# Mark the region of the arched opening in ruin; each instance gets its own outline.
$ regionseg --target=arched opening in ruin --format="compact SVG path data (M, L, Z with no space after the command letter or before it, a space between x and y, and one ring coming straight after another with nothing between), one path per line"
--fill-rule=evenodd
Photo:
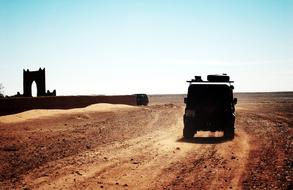
M37 91L38 91L36 82L34 80L31 85L31 93L32 97L37 97Z

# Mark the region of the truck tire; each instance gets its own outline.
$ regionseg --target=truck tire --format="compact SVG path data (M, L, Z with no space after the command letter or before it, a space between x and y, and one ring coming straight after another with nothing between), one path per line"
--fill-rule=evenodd
M235 131L234 132L235 128L234 130L234 125L230 125L230 126L225 127L224 132L224 136L225 138L230 140L234 139Z
M183 136L186 140L187 139L193 138L193 137L195 133L195 132L192 125L191 121L190 121L184 117L184 121Z
M184 127L183 132L183 136L186 140L187 139L193 138L194 134L194 133L191 128L190 130L190 127Z

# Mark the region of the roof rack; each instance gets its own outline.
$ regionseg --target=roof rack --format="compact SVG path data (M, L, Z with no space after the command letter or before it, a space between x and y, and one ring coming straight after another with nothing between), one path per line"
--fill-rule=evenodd
M230 77L225 74L221 75L208 75L207 78L208 80L207 81L203 81L201 77L202 76L195 76L195 78L187 81L185 81L191 84L194 83L230 83L228 84L234 83L234 81L230 81Z

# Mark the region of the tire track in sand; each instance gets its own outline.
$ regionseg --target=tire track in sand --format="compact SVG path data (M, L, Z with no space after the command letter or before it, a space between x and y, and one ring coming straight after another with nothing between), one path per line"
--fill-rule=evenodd
M161 127L165 130L158 130L140 137L98 148L94 150L88 151L81 153L77 156L67 158L49 163L41 168L31 172L32 174L25 177L28 186L37 189L53 189L62 187L64 189L81 188L94 189L102 186L108 189L114 189L127 187L130 188L140 187L143 189L151 188L151 186L163 169L167 167L176 161L184 159L185 155L190 151L196 149L194 145L186 143L184 144L177 141L182 135L182 121L180 116L172 125L165 127ZM154 114L154 119L149 122L149 125L156 125L161 126L166 124L160 120L160 112ZM38 173L45 168L50 169L52 173L44 177L34 179L33 173Z
M80 153L80 154L50 163L34 171L25 177L25 181L28 186L34 189L95 189L99 188L114 189L171 189L182 189L187 188L196 189L200 188L209 189L229 188L238 189L241 187L241 181L249 151L248 138L247 134L241 130L237 131L236 138L232 141L227 141L220 137L222 133L198 133L195 138L190 141L186 141L182 140L182 120L179 112L176 119L169 127L162 127L163 130L157 130L139 137L122 142L118 142L91 150ZM161 112L155 112L152 120L149 121L148 125L167 125L164 121L160 120ZM47 171L45 176L35 178L34 174L43 171Z
M241 189L242 179L245 171L250 149L248 136L242 129L237 130L235 139L232 141L227 141L221 137L222 133L199 132L193 140L185 141L198 148L188 153L184 159L174 163L173 165L166 169L162 173L163 178L167 175L169 179L164 181L164 183L157 183L154 189Z

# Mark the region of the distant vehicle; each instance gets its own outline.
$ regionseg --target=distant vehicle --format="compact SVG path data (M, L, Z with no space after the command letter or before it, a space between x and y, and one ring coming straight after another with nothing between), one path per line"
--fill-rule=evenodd
M233 98L233 91L234 87L230 84L234 81L230 81L230 77L225 74L222 75L207 75L207 81L203 81L200 76L195 76L195 78L189 81L188 93L186 98L183 99L186 105L185 112L183 117L184 125L183 134L184 138L191 138L199 131L224 131L224 137L228 139L234 139L235 108L237 102L237 98Z
M134 94L136 97L137 105L142 105L147 106L149 102L148 96L145 94Z

